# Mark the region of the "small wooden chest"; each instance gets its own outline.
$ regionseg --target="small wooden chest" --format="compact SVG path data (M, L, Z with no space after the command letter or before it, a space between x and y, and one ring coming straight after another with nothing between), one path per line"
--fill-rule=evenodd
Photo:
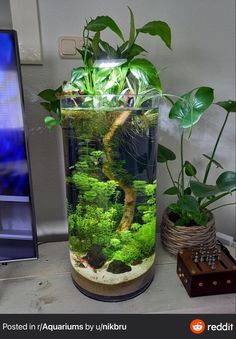
M214 264L214 271L206 261L202 262L193 259L193 250L189 249L184 249L179 252L177 258L177 273L190 297L192 297L230 293L236 293L236 265L234 261L222 251L219 259Z

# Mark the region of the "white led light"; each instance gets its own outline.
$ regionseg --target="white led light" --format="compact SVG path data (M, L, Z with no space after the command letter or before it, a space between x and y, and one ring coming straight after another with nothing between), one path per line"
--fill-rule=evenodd
M126 61L127 63L127 59L99 59L101 60L96 60L94 63L94 67L103 68L111 68L119 66L125 63Z

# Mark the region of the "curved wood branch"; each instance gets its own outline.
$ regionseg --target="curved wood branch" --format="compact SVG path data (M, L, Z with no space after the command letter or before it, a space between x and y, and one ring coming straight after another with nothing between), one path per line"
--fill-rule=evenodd
M116 178L110 170L110 168L113 163L113 152L111 142L115 135L118 129L123 126L129 117L132 111L127 110L120 113L113 123L110 129L107 133L103 139L104 150L106 155L106 160L103 167L103 172L105 176L111 180L115 180L118 184L120 188L124 191L125 196L124 201L124 212L118 228L119 231L123 231L129 229L133 221L135 209L136 199L136 194L132 187L124 183L121 178Z

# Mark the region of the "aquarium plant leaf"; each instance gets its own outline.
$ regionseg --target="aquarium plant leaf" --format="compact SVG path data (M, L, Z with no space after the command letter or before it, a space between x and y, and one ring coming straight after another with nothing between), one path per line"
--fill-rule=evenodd
M92 43L92 47L94 54L95 58L97 58L99 54L100 50L99 46L100 38L100 32L96 32L93 38Z
M172 107L169 113L169 119L175 119L179 120L180 126L182 128L191 128L198 122L202 115L205 111L212 103L214 98L213 89L209 87L199 87L193 95L194 90L193 90L185 94L179 99L176 102Z
M111 17L107 16L98 16L94 19L93 19L87 24L86 29L91 31L98 32L105 30L103 29L109 28L115 33L124 41L124 38L122 33L120 29L113 19Z
M84 67L79 67L74 69L73 69L71 73L71 82L75 82L74 81L82 79L85 76L86 72L86 71Z
M236 112L236 101L230 100L226 101L217 102L216 105L217 105L223 108L228 112Z
M148 85L152 85L154 87L159 91L161 91L161 84L159 76L155 67L151 62L145 59L138 58L133 60L129 63L131 73L139 80L142 81Z
M46 116L44 120L45 123L49 129L51 129L57 125L59 125L60 124L60 120L58 119L56 119L50 116Z
M107 55L107 56L112 57L117 57L117 51L108 43L104 41L100 40L100 44Z
M133 59L134 57L142 53L143 52L147 52L144 48L136 44L133 44L133 45L130 50L125 51L122 56L127 58L129 60Z
M163 41L166 45L167 47L171 49L171 30L169 26L166 22L160 21L152 21L150 22L149 22L142 27L138 29L137 28L137 33L146 33L155 36L159 36Z
M160 144L158 146L158 150L157 161L161 163L163 163L167 161L172 161L176 159L176 157L175 153L166 147Z
M217 161L213 159L211 159L211 157L205 154L202 154L203 156L209 160L211 160L211 162L215 164L217 168L219 168L223 169L223 166Z
M128 5L128 7L130 14L130 28L129 41L128 45L130 49L133 44L135 40L136 33L134 20L134 16L132 11L130 7Z
M185 161L184 166L185 170L185 174L188 176L195 176L197 174L197 170L196 169L189 161Z
M228 191L226 192L230 192L236 188L236 172L230 171L226 171L221 174L216 181L217 187L223 192Z

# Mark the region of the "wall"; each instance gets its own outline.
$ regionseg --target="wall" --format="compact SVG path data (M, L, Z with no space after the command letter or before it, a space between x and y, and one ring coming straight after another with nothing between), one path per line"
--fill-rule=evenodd
M59 35L80 35L86 18L107 14L113 17L127 33L129 18L127 4L133 9L138 28L148 21L157 19L168 22L173 32L173 51L169 51L158 39L143 36L140 43L146 49L150 51L149 58L162 70L161 75L165 92L172 93L178 95L203 84L215 88L216 101L234 98L235 88L235 53L234 43L235 13L233 0L177 0L118 0L83 1L79 0L39 0L39 10L44 61L43 66L22 66L24 91L30 131L30 148L32 160L33 178L39 236L44 240L54 234L54 239L62 237L66 234L65 209L64 204L65 190L63 180L62 142L60 129L58 128L50 132L44 127L43 120L45 113L39 106L37 96L38 92L48 87L58 86L63 80L69 78L70 70L80 62L60 59L57 50L57 42ZM186 153L190 161L199 166L201 173L205 161L201 154L210 152L224 117L223 111L215 107L206 114L194 130L190 141L186 136L185 145ZM235 169L235 115L232 114L223 136L216 158L224 165L225 170ZM217 229L232 235L235 233L235 210L233 205L222 209L216 210L215 215L217 219ZM160 124L160 142L178 152L176 131L169 123L165 117ZM171 199L160 194L171 185L163 164L158 169L159 185L159 199L158 214L160 223L162 211L169 203ZM1 1L1 14L9 9L4 5L9 1ZM210 182L214 183L218 175L218 170L214 170ZM174 172L177 173L180 158L172 167ZM105 37L114 37L108 31ZM230 198L223 201L224 204L234 199Z

